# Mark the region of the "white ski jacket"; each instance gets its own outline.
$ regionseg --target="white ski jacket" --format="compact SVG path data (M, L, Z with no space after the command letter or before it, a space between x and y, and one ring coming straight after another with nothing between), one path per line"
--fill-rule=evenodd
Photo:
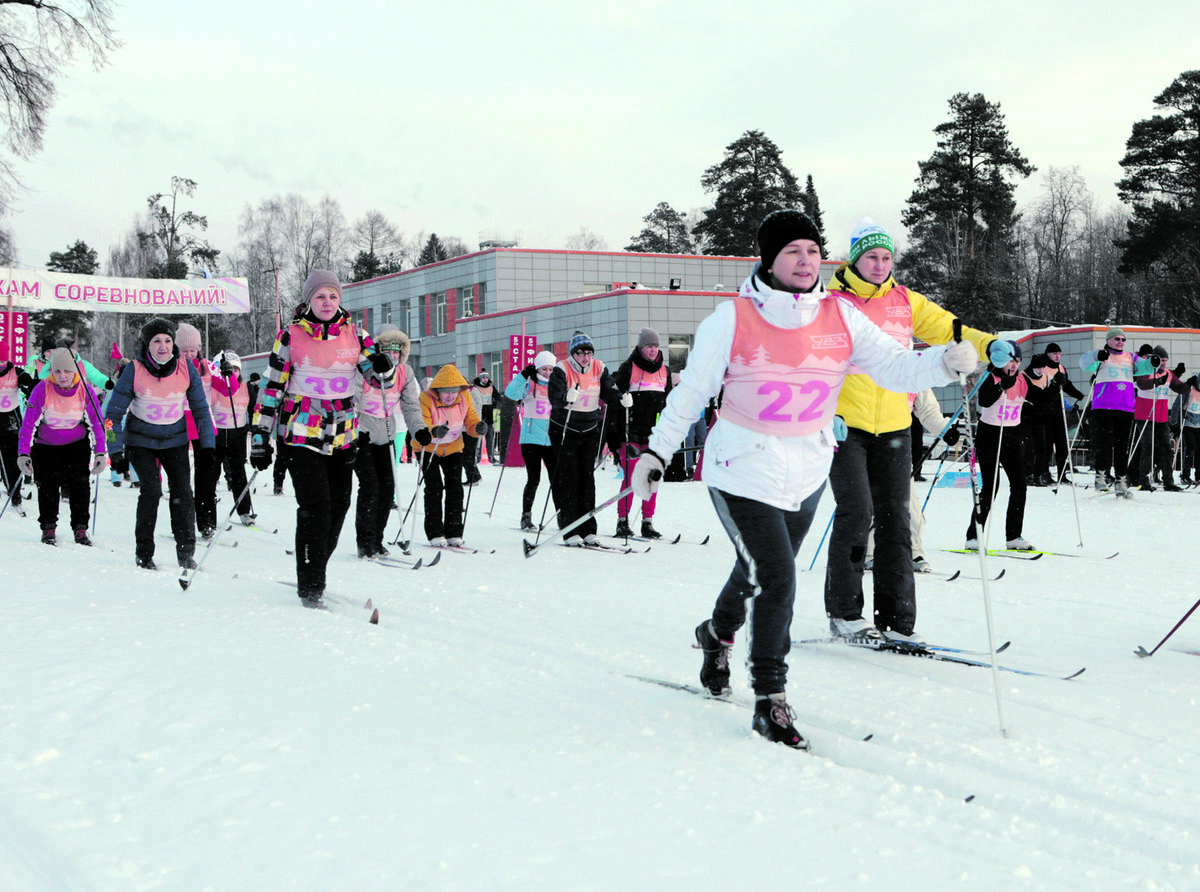
M719 416L706 441L702 477L708 486L790 511L798 510L802 502L826 481L836 445L832 425L813 435L782 437L756 433ZM758 265L741 287L738 299L752 299L767 322L781 328L802 328L814 320L820 300L839 299L853 342L850 362L866 371L881 387L898 392L916 392L956 380L941 359L947 346L931 347L922 352L909 351L887 335L846 299L831 297L822 286L802 295L771 289L757 277ZM730 301L718 306L699 326L679 384L671 392L649 440L649 448L668 461L710 399L721 391L733 344L736 319L734 303Z

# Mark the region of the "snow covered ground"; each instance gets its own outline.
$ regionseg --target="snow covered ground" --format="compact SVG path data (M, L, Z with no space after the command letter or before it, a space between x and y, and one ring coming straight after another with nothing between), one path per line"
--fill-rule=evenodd
M360 563L353 555L352 515L330 568L330 587L355 602L372 598L383 616L375 628L357 603L326 613L301 609L290 587L294 501L257 492L259 519L279 535L234 528L188 592L177 586L170 541L161 541L157 574L133 567L133 490L103 485L95 548L41 546L34 517L0 519L3 596L0 600L0 890L276 889L704 889L786 884L805 889L898 888L1183 890L1200 888L1200 710L1196 707L1200 616L1148 660L1132 652L1156 644L1197 597L1200 549L1193 547L1198 494L1139 494L1129 503L1077 489L1082 549L1070 490L1031 489L1025 534L1039 546L1080 556L990 561L997 641L1013 640L1001 663L1063 674L1087 666L1077 680L1000 675L1006 736L1001 734L991 671L818 644L793 648L789 697L814 748L806 755L753 736L749 709L643 683L632 674L695 683L701 656L689 646L733 560L701 484L666 484L659 499L658 528L711 544L656 545L649 554L621 556L548 547L526 560L516 528L523 471L507 471L493 517L486 516L499 470L487 468L470 506L466 539L495 555L444 555L438 566L413 572ZM920 577L918 630L933 642L983 649L988 644L981 583ZM938 488L929 504L926 543L936 569L979 574L979 559L937 550L962 545L971 491ZM822 559L801 576L793 632L796 639L823 635ZM834 503L828 492L798 564L807 569ZM733 682L738 699L749 698L740 639ZM601 499L618 488L610 468L596 480Z

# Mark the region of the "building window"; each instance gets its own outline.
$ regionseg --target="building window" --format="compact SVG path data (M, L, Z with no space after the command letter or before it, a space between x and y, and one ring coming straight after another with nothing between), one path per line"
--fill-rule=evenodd
M434 322L433 335L439 335L445 334L447 330L447 296L445 292L441 292L434 296Z
M686 366L688 357L694 341L694 335L668 335L667 363L672 372L681 372Z
M404 312L407 318L407 326L404 330L413 338L419 337L422 330L420 322L420 302L418 298L411 298L403 302Z
M474 289L472 286L467 286L460 291L460 318L468 318L479 314L475 306Z
M489 312L486 300L487 287L486 282L482 282L477 285L474 310L476 315L484 315Z

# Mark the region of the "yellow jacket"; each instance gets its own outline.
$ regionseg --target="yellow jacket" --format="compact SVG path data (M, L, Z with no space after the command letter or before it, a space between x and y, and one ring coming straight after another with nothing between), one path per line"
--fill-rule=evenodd
M430 430L443 422L444 416L462 414L464 429L473 436L480 420L468 392L469 384L455 366L449 364L442 367L433 378L428 389L420 393L419 402L425 426ZM413 448L418 451L434 453L441 456L463 451L464 443L461 435L450 442L440 444L436 442L423 446L413 440ZM460 391L455 401L447 406L440 404L434 392L435 388L445 388L458 387Z
M839 398L837 413L850 426L876 435L905 429L911 426L911 410L907 394L888 391L879 386L866 374L847 375ZM953 338L952 325L955 315L942 308L918 292L902 288L907 295L911 309L913 335L929 345L947 344ZM879 286L864 281L845 262L834 274L829 284L830 292L854 298L856 303L882 297L894 289L901 288L891 276ZM963 325L962 336L974 344L982 360L986 361L986 347L996 336Z

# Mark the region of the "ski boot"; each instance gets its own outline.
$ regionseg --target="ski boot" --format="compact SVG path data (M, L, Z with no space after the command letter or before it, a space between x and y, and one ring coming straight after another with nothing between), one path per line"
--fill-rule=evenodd
M713 696L724 696L731 693L729 659L734 643L732 635L728 641L719 639L713 631L711 620L706 620L696 627L695 632L696 646L703 651L703 661L700 676L701 685Z
M796 713L787 703L785 694L781 692L757 698L755 704L755 711L752 723L752 730L770 741L780 743L795 749L807 751L811 745L794 727Z
M662 535L654 528L650 519L643 519L641 526L641 537L647 539L661 539Z
M626 517L619 517L614 536L618 538L630 538L634 535L632 530Z

